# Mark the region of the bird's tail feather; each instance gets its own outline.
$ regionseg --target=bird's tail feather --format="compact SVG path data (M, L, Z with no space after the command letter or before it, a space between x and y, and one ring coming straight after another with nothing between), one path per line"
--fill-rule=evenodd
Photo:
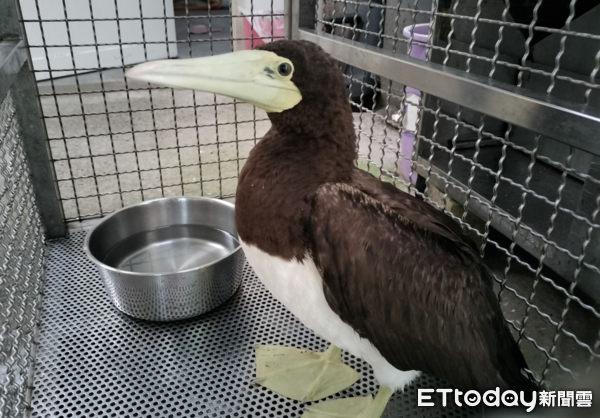
M504 331L507 337L503 340L509 343L504 347L502 361L505 365L501 369L501 377L506 383L509 389L519 392L522 391L526 394L531 395L532 391L539 391L539 385L535 382L531 376L524 374L524 370L528 370L529 368L517 342L513 338L507 325L505 323Z

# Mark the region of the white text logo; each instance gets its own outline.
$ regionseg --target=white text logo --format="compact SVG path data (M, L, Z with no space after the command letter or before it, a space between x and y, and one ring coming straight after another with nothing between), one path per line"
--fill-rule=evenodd
M477 391L472 390L465 392L455 389L418 389L418 406L434 406L436 405L433 393L441 394L441 404L444 408L448 403L448 399L452 399L455 405L461 407L464 405L475 407L482 403L487 406L493 407L506 406L525 406L527 412L531 412L536 406L547 407L591 407L592 403L592 391L549 391L533 392L531 397L521 391L518 395L516 391L509 390L502 392L497 388L494 390L488 390L482 394Z

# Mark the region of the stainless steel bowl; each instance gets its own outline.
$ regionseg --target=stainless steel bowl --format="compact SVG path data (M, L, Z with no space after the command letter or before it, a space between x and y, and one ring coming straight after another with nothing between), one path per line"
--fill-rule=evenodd
M244 255L238 242L234 216L234 206L230 203L215 199L195 197L179 197L152 200L124 208L105 218L88 233L84 245L87 255L97 266L111 301L120 310L134 317L148 320L167 321L187 318L199 315L216 307L232 296L241 283L244 264Z

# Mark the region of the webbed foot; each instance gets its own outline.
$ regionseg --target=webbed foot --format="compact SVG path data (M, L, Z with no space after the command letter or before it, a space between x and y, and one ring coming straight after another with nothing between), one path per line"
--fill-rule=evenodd
M307 408L301 418L380 418L393 392L392 390L386 387L381 387L374 400L371 396L329 400L318 403Z
M358 373L342 362L341 349L331 345L326 351L321 353L280 346L261 346L256 349L256 383L268 388L277 393L292 399L304 402L316 401L339 392L353 385L359 378Z

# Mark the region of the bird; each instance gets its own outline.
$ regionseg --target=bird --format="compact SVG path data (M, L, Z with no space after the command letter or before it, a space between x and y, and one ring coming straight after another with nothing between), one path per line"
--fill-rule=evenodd
M359 375L342 361L342 349L369 363L380 386L376 396L328 400L312 404L304 413L305 418L333 416L380 418L392 394L407 387L423 373L435 375L463 390L509 389L523 391L537 390L534 382L526 375L527 363L504 318L493 288L493 275L462 228L442 211L357 167L356 135L351 108L338 63L315 43L297 40L280 40L250 50L209 57L148 62L132 68L125 74L130 78L171 87L194 89L225 95L254 105L266 111L272 127L251 151L239 177L236 198L236 222L239 238L248 262L269 292L307 327L332 344L324 353L291 347L265 346L256 347L257 375L256 382L280 394L306 402L326 398L354 384Z

